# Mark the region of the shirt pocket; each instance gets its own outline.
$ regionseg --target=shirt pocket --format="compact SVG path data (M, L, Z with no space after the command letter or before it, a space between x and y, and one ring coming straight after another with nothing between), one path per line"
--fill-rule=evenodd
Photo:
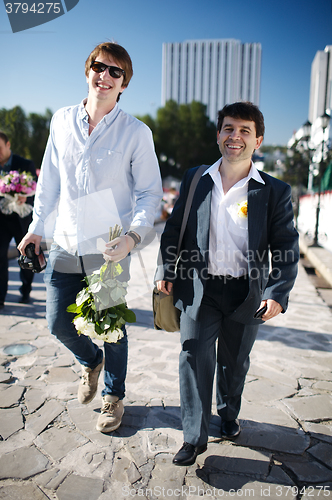
M117 178L120 172L122 163L122 153L112 150L105 148L98 148L98 150L91 155L92 165L92 169L95 173L98 183L103 182L107 182L107 180L113 179Z

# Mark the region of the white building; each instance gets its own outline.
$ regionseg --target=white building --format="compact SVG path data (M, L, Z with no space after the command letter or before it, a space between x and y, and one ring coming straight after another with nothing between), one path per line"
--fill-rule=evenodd
M324 114L327 109L332 109L332 45L328 45L324 51L317 51L311 66L310 96L309 101L309 114L308 118L312 125L316 120Z
M229 39L218 39L216 40L192 40L181 43L164 43L162 58L162 107L169 100L173 100L180 104L188 104L195 100L201 102L207 106L207 113L211 121L216 122L217 118L217 113L224 105L239 101L250 101L259 106L261 67L261 43L248 43L242 44L239 40Z

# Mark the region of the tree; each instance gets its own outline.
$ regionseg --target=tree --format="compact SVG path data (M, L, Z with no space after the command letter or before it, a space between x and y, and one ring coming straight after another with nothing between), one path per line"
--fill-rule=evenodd
M11 145L11 149L14 153L29 159L32 159L37 169L40 168L46 145L49 132L49 127L52 114L51 110L47 109L44 115L34 113L30 113L27 117L20 105L8 110L4 108L0 110L0 129L8 135Z
M30 158L28 145L29 141L29 134L28 121L24 111L19 105L9 110L4 109L4 108L0 110L0 129L8 135L10 139L11 147L12 151L19 155Z
M170 175L181 178L187 169L193 167L198 166L203 163L210 164L217 160L220 155L216 143L216 126L211 122L206 114L206 106L201 103L194 101L190 104L183 104L179 105L174 101L170 99L163 108L158 109L155 121L148 115L139 118L153 130L156 152L159 159L162 177Z
M30 156L33 160L37 169L39 169L41 165L44 154L49 133L49 129L50 123L52 116L51 110L47 109L44 115L34 113L30 113L28 117L28 121L30 130L29 145L29 150Z

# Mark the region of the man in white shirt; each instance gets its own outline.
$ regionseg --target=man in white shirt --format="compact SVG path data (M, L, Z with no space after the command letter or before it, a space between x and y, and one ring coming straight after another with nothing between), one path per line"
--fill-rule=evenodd
M121 95L128 85L133 74L132 63L128 52L118 44L106 42L99 45L91 52L85 64L85 72L89 89L88 98L78 105L60 109L53 117L37 190L32 223L27 234L20 244L19 249L24 255L26 245L34 242L37 255L42 237L51 227L54 242L51 248L45 276L47 291L47 318L50 331L71 350L82 366L82 378L78 393L78 400L85 405L96 396L99 375L105 361L103 399L103 404L96 428L102 432L111 432L120 426L124 410L123 405L127 364L127 334L123 327L124 336L115 344L104 343L105 358L102 350L84 335L78 335L72 322L73 316L66 312L67 307L74 302L77 294L84 286L83 278L101 266L105 258L122 263L124 279L128 278L129 259L125 258L153 227L155 214L162 196L161 180L151 132L146 125L121 110L117 104ZM107 244L103 254L97 250L97 239L102 238L107 242L109 229L116 224L122 226L125 233Z
M183 180L179 198L167 223L161 239L160 256L155 278L158 289L167 294L174 291L174 304L181 312L180 391L184 444L172 461L177 465L192 465L199 454L207 449L208 434L214 373L217 361L217 409L221 419L221 437L235 439L241 433L238 417L246 374L249 368L249 355L255 340L259 324L287 310L288 297L296 278L299 255L297 231L294 226L290 186L256 169L251 159L254 151L260 147L264 134L264 118L259 109L251 103L239 102L224 107L218 114L217 140L222 158L204 172L197 186L183 239L179 261L175 262L177 244L186 200L191 181L197 169L188 170ZM253 316L264 306L260 319ZM216 357L216 339L218 343Z

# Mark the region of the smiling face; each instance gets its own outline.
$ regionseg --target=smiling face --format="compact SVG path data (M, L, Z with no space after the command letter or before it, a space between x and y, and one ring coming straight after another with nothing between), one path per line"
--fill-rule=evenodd
M217 133L217 140L223 159L225 159L232 163L251 159L254 151L259 148L263 140L262 136L256 138L256 129L255 122L225 116L222 123L220 132Z
M89 87L89 93L88 100L92 99L96 99L97 101L105 103L106 106L111 109L115 106L119 93L122 93L125 88L123 85L123 76L120 78L112 78L107 68L103 73L97 73L90 69L87 79ZM101 53L94 59L109 66L114 66L121 67L110 55Z

